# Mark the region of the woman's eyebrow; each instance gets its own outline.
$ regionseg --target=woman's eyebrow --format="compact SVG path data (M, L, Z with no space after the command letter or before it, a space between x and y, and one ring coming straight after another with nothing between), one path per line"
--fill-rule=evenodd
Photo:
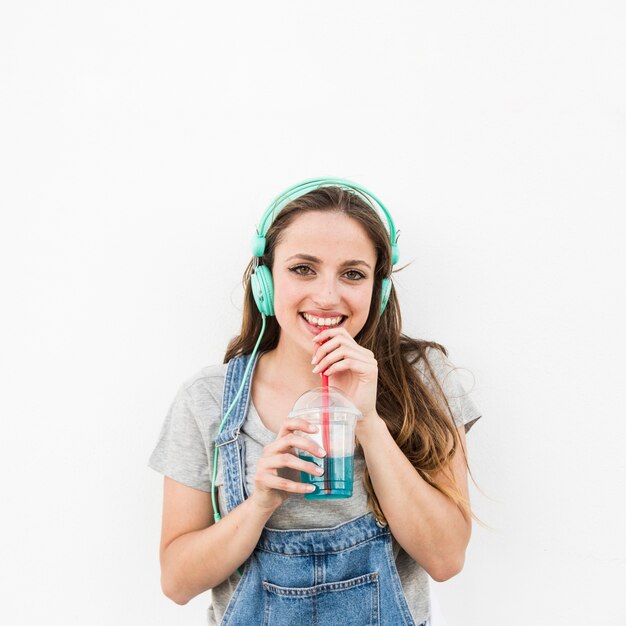
M300 253L292 256L286 259L287 262L293 259L298 258L311 262L315 263L322 264L322 261L318 258L314 256L306 254ZM348 260L342 263L341 263L340 267L352 266L357 265L363 265L371 270L371 266L366 262L362 260L352 259L354 260Z

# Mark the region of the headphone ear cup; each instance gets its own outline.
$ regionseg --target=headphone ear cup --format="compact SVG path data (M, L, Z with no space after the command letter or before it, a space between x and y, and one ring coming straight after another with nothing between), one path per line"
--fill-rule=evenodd
M390 278L383 278L381 285L381 304L380 315L382 316L388 302L390 295L391 291L392 283Z
M274 307L273 303L274 295L273 281L271 273L268 267L261 265L250 275L250 285L255 302L259 311L267 316L274 316Z

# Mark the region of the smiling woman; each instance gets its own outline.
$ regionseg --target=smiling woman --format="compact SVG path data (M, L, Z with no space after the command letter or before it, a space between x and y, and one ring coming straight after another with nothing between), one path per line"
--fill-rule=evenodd
M375 200L387 219L388 231L364 188L348 181L316 179L287 190L267 210L253 248L254 258L244 273L245 296L241 331L228 345L223 364L204 368L183 385L168 415L149 465L166 475L161 550L162 582L165 595L182 604L201 592L212 589L209 624L308 623L314 612L321 622L334 623L338 608L349 611L351 624L426 624L430 610L428 576L442 582L462 570L473 515L468 500L465 434L481 415L456 377L443 345L411 338L402 333L399 304L390 277L398 256L395 227L383 204ZM296 447L319 459L325 453L302 433L313 433L306 420L286 418L298 397L320 383L320 371L353 402L363 416L357 424L353 497L343 500L304 500L309 485L296 479L300 472L320 475L318 466L293 454Z

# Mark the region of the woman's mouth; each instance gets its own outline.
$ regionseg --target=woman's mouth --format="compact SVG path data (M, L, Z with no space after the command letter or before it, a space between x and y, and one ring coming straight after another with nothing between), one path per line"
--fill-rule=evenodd
M341 316L330 318L320 318L304 313L299 313L300 316L303 320L308 328L316 334L320 333L322 327L329 328L340 326L344 323L348 316Z

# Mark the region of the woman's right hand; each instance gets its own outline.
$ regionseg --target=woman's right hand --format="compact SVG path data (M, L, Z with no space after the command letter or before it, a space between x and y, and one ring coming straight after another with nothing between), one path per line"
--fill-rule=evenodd
M275 440L271 443L264 447L262 456L258 459L254 483L255 489L251 497L259 507L273 512L289 497L294 494L306 494L312 491L306 483L293 481L278 475L278 469L285 467L319 476L323 474L323 470L312 462L305 461L296 456L294 448L309 452L312 456L322 457L326 454L311 438L296 434L294 431L300 431L304 433L312 433L317 432L318 428L301 418L287 418L282 424Z

